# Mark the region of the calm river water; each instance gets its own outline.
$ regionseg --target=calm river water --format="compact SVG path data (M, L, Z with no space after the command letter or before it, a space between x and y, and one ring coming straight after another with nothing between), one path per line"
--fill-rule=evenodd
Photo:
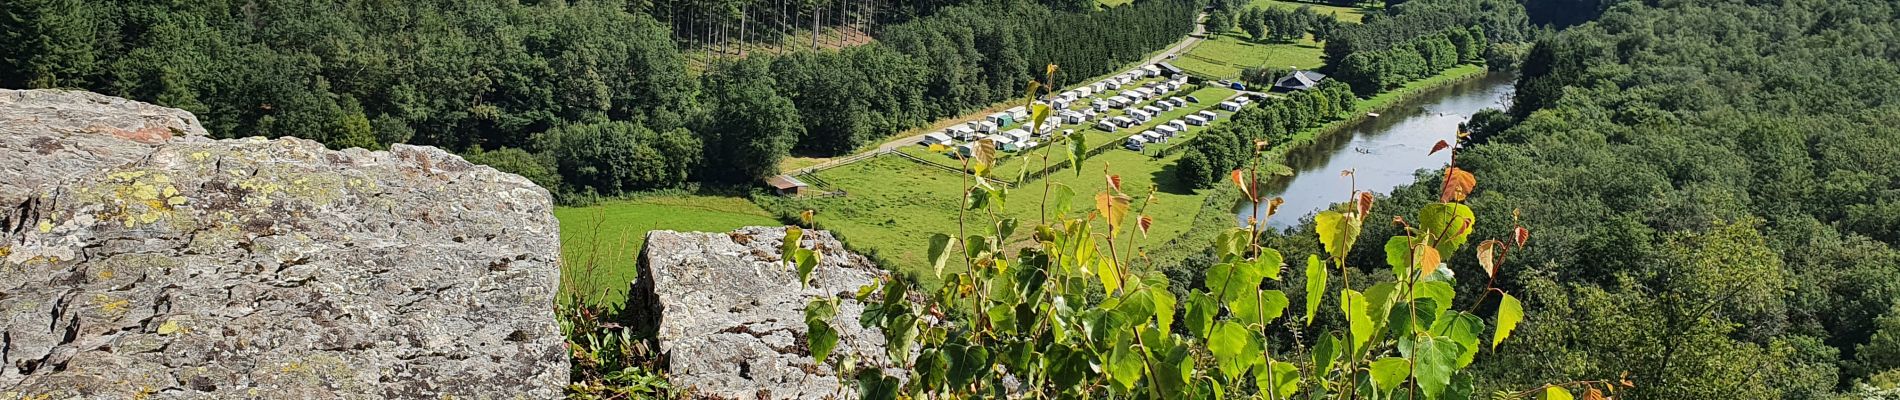
M1384 193L1399 185L1412 183L1417 170L1442 168L1450 160L1447 151L1428 156L1431 146L1439 140L1453 141L1459 124L1475 112L1485 108L1506 108L1514 82L1509 74L1495 73L1480 79L1438 89L1386 110L1380 117L1367 119L1347 129L1351 135L1339 132L1286 155L1286 161L1296 172L1293 176L1274 179L1263 184L1264 198L1281 197L1286 201L1268 224L1274 229L1285 229L1334 204L1346 201L1354 188ZM1236 210L1238 224L1244 227L1255 205L1243 203ZM1354 179L1341 176L1340 171L1355 169ZM1260 216L1265 214L1264 205L1259 205Z

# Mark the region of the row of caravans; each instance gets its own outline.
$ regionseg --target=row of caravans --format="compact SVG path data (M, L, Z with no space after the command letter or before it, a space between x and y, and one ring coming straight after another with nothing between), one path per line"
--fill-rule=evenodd
M1056 129L1056 125L1076 125L1095 120L1112 108L1123 108L1154 97L1178 90L1186 84L1187 78L1183 76L1164 81L1152 82L1124 93L1141 95L1139 100L1119 95L1106 98L1092 98L1092 107L1076 110L1067 110L1076 102L1111 93L1142 79L1161 76L1163 71L1158 66L1149 65L1097 82L1048 96L1038 102L1060 111L1052 119L1053 124L1045 125L1039 133L1029 134L1025 128L999 132L1000 128L1028 122L1029 116L1027 107L1019 106L989 115L981 120L953 126L942 131L925 134L919 145L952 145L959 141L969 142L990 139L1002 150L1026 149L1039 144L1032 139L1046 137ZM1139 121L1126 117L1115 117L1116 122L1102 121L1114 126L1132 126L1152 118L1160 111L1143 110L1148 116ZM1156 102L1161 107L1173 108L1185 105L1185 101L1176 97ZM966 153L973 146L968 142L958 148ZM1160 108L1154 105L1145 108Z
M1205 125L1211 122L1218 115L1210 111L1201 111L1196 113L1158 125L1154 129L1145 131L1140 134L1130 136L1124 140L1124 147L1131 150L1140 151L1149 143L1162 143L1186 131L1189 125Z

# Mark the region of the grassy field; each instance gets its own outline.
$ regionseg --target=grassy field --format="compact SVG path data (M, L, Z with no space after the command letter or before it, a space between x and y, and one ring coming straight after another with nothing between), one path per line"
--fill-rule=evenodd
M636 199L611 201L587 207L563 207L555 209L555 215L561 224L560 231L564 266L562 287L564 292L588 294L611 304L623 303L628 283L635 279L639 253L646 233L651 230L667 230L720 232L753 225L773 226L780 224L773 216L745 198L702 195L655 195Z
M1323 46L1308 36L1294 42L1263 43L1251 41L1244 30L1236 28L1227 32L1214 33L1182 54L1171 63L1194 74L1221 79L1231 79L1239 76L1241 71L1248 68L1269 67L1278 68L1293 67L1305 69L1317 68L1323 65ZM1363 10L1357 8L1332 6L1274 0L1252 0L1250 6L1290 9L1309 7L1322 14L1335 14L1342 20L1358 24L1364 17Z
M1212 109L1221 101L1235 95L1235 90L1219 87L1205 87L1179 96L1190 96L1200 99L1201 103L1190 103L1185 107L1165 111L1157 117L1144 124L1110 133L1093 127L1093 121L1086 124L1061 126L1057 129L1073 129L1085 133L1085 144L1090 148L1105 146L1118 146L1126 137L1143 132L1168 121L1205 109ZM1039 149L1016 153L1003 153L996 169L996 176L1012 180L1030 160L1039 160L1039 157L1024 157L1020 155L1039 153ZM948 154L936 154L921 146L906 146L898 151L950 168L961 168L961 162ZM1123 115L1126 110L1111 110L1104 118ZM1229 112L1213 109L1217 114L1224 116ZM1190 126L1190 132L1198 132L1198 128ZM1167 95L1156 100L1172 97L1177 95ZM1152 105L1153 100L1140 105ZM1040 169L1040 163L1030 167Z

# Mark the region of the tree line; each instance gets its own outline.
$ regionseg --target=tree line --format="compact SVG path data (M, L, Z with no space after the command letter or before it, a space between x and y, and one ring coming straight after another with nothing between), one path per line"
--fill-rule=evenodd
M1515 208L1478 208L1474 236L1506 234L1516 222L1537 232L1510 260L1526 269L1499 274L1496 287L1522 295L1528 315L1515 338L1475 370L1480 392L1546 382L1625 378L1635 386L1618 398L1862 399L1900 395L1900 232L1892 200L1900 196L1900 100L1900 47L1900 7L1891 2L1799 0L1768 2L1706 1L1618 4L1596 20L1538 40L1522 65L1511 110L1481 113L1466 125L1471 135L1457 152L1458 166L1487 177L1470 198L1470 204L1512 204ZM1441 174L1423 174L1416 184L1395 190L1382 204L1409 210L1446 184ZM1449 267L1462 275L1481 268L1472 258L1450 258ZM1354 255L1355 265L1374 265L1386 255L1372 248ZM1376 237L1399 231L1390 224L1368 224L1363 234ZM1289 246L1318 241L1309 233L1274 239ZM1477 286L1461 279L1460 290ZM1491 305L1459 303L1482 310Z
M1363 24L1338 27L1326 37L1325 57L1333 77L1351 84L1361 96L1368 96L1410 81L1430 76L1457 64L1482 61L1488 57L1491 43L1525 43L1530 30L1523 6L1504 0L1456 0L1452 1L1416 1L1390 7L1385 17L1367 19Z
M1221 122L1194 138L1174 170L1180 180L1199 188L1209 188L1226 179L1229 171L1245 168L1256 152L1256 141L1266 141L1271 144L1284 143L1300 131L1343 116L1354 109L1356 99L1349 85L1333 80L1325 80L1315 90L1295 92L1280 100L1261 100L1258 105L1243 109L1233 115L1229 121Z
M1101 75L1175 41L1190 29L1199 4L1192 0L1149 0L1101 11L1069 12L1026 1L909 3L896 7L933 13L880 28L879 43L842 50L716 60L701 72L691 71L675 40L676 28L648 14L674 2L483 2L469 3L285 0L227 3L88 2L76 0L25 0L0 3L0 86L15 88L79 88L193 111L216 136L298 136L336 147L382 148L395 143L435 145L531 178L543 186L574 199L707 182L747 183L776 172L778 160L792 151L831 156L934 119L982 107L1019 93L1032 64L1056 62L1072 77Z

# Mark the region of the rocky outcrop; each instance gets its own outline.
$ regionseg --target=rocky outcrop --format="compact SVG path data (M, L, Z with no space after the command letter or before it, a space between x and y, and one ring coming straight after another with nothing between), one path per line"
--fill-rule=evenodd
M0 273L0 398L536 398L558 398L568 372L563 342L551 311L558 280L558 229L547 192L520 177L473 164L435 148L397 145L388 151L330 150L317 143L296 138L212 140L186 112L82 92L0 90Z
M859 357L859 365L889 365L881 334L861 327L858 320L864 306L852 299L858 289L886 275L864 256L850 253L826 231L806 231L800 245L822 254L820 265L814 270L809 287L801 287L793 270L779 258L785 228L748 227L729 233L687 233L657 230L647 233L641 277L631 301L655 318L659 348L666 357L671 383L701 398L744 399L785 399L858 398L848 387L842 386L832 367L852 353ZM814 363L807 344L803 310L814 297L837 296L844 299L831 325L840 331L840 343L825 366Z

